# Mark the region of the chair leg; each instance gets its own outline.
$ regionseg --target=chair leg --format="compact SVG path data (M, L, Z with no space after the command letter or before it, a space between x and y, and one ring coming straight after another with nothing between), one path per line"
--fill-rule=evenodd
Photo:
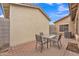
M54 41L53 41L53 45L54 47L56 42Z
M63 47L62 46L61 41L59 41L58 44L59 48Z
M50 48L51 46L51 39L50 41Z
M48 47L48 38L47 40L47 49Z
M37 41L36 44L35 49L37 49Z
M60 43L60 44L62 48L61 40Z
M59 50L60 49L60 45L59 42L57 42L58 46Z
M39 52L42 52L43 48L43 44L41 44L41 51Z

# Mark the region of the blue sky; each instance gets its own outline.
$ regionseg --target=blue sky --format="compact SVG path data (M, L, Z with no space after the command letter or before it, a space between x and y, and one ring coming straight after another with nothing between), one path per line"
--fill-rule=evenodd
M0 17L3 17L2 9L0 5Z
M49 17L51 21L50 20L50 24L60 19L69 14L69 10L68 5L67 3L36 3L35 5L41 8L42 8L42 9ZM0 6L0 17L3 17L2 11Z
M42 7L42 9L49 17L51 19L50 24L53 22L54 22L68 15L69 14L69 10L68 5L67 3L37 3L36 5L40 7L41 9Z

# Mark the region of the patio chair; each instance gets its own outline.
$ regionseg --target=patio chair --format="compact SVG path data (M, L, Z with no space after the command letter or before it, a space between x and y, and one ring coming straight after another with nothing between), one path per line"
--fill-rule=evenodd
M53 41L53 46L54 44L58 44L57 45L59 49L62 47L61 41L61 38L62 34L59 34L58 36L51 39L52 43Z
M43 37L44 33L42 32L39 33L43 40L44 41L45 39L45 42L47 38Z
M40 35L35 34L37 35L35 35L36 39L36 49L37 49L39 43L40 47L41 50L39 51L42 52L44 45L45 44L47 44L47 49L48 47L48 40L43 40L42 36Z
M41 37L43 35L45 34L42 32L40 32Z

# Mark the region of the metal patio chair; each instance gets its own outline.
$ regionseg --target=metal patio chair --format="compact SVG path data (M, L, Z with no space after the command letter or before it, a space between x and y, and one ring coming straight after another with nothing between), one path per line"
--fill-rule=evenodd
M58 36L51 39L51 43L52 41L54 46L56 43L59 49L62 47L61 41L61 38L62 34L59 34Z
M43 35L45 34L42 32L40 32L41 37Z
M41 53L44 47L44 44L47 44L47 49L48 47L48 40L46 39L47 40L43 40L42 36L40 35L35 34L36 42L36 49L38 48L38 44L40 45L40 49L41 49L40 51Z

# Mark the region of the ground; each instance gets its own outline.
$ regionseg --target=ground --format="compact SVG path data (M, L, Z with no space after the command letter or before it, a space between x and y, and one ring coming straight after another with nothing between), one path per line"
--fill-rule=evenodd
M51 47L49 46L48 50L45 46L42 53L41 54L38 48L36 51L35 46L35 41L30 42L16 46L17 47L12 47L8 49L9 50L1 53L0 54L2 56L79 56L79 54L66 50L66 49L68 42L77 42L73 39L67 39L63 37L62 37L61 41L62 45L62 48L60 49L57 48L57 46L53 46L53 44Z

